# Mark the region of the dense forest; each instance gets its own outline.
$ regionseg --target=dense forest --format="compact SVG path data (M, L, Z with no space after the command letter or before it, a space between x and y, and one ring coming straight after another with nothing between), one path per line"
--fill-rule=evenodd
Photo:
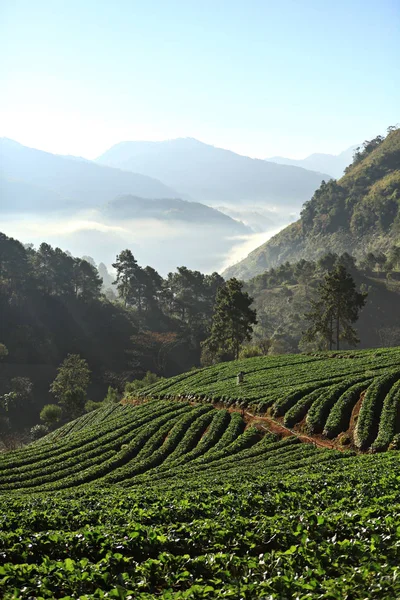
M56 373L56 369L69 353L78 354L86 359L92 374L89 395L95 400L103 399L109 385L121 390L127 381L143 377L148 370L166 377L184 371L200 362L200 343L208 336L216 293L223 280L217 273L207 275L181 267L163 279L152 267L140 267L129 250L119 254L114 265L117 274L115 286L103 265L100 270L109 288L105 291L98 269L88 260L73 257L68 253L44 243L36 250L30 245L25 246L16 240L0 233L0 341L7 350L0 361L0 395L10 391L10 381L19 377L27 378L33 383L32 396L33 400L20 415L18 421L21 426L31 423L39 408L50 401L49 386Z
M262 351L274 354L295 353L301 351L312 351L318 348L317 344L303 341L303 333L307 327L306 313L310 310L311 302L317 297L319 285L326 273L333 270L337 265L343 265L353 278L357 288L367 295L366 305L362 310L356 327L362 348L400 345L400 315L398 309L400 298L400 246L392 246L387 253L369 253L359 260L346 253L340 255L329 252L316 261L309 261L302 259L294 263L286 262L257 276L246 283L245 289L253 297L258 320L250 347L243 349L243 355L253 355Z
M0 234L0 341L4 350L0 359L0 396L24 387L24 411L18 405L15 422L22 428L37 422L40 409L52 400L49 388L57 373L57 368L70 353L86 359L91 374L88 392L91 400L100 401L105 397L109 386L122 392L127 382L140 380L148 370L160 376L170 376L201 365L202 342L210 335L216 296L224 281L217 273L207 275L181 267L163 279L151 266L141 267L129 250L121 251L113 265L116 274L114 279L102 263L98 269L90 258L74 258L69 253L43 243L36 249ZM318 284L326 273L338 264L343 264L354 279L358 288L369 296L357 326L361 347L393 346L400 343L400 322L397 309L400 291L400 247L394 246L386 253L368 254L358 262L348 254L338 255L329 253L317 261L302 260L273 268L247 282L245 289L253 303L257 318L252 338L242 346L240 357L315 350L316 344L304 342L303 333L307 326L305 315L317 293Z

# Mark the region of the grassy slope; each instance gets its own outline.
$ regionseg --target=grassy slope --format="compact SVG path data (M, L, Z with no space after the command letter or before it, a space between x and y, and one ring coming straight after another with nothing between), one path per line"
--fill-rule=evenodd
M346 251L357 256L372 250L385 250L391 245L399 242L400 238L398 227L392 226L384 233L376 226L361 234L355 234L348 226L329 233L317 228L305 234L302 219L297 220L254 251L238 264L228 268L223 274L225 278L234 277L246 280L286 261L294 262L304 258L312 261L328 251L336 252L340 254ZM388 135L384 141L372 152L347 172L338 182L345 191L350 202L354 190L362 196L352 207L352 214L360 210L379 210L379 203L385 196L393 194L400 199L400 128Z

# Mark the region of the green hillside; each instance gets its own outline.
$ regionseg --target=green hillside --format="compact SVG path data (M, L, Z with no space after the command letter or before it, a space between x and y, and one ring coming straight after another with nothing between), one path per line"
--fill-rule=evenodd
M352 165L347 168L344 176L340 179L323 182L310 201L305 204L299 220L287 227L264 244L249 254L243 261L227 269L223 274L225 278L233 277L248 279L286 261L293 262L301 259L314 260L329 251L340 253L347 252L358 258L370 251L387 251L389 247L400 242L400 128L390 130L386 138L379 137L364 143L363 149L356 154Z
M288 426L289 413L306 414L307 431L320 431L330 421L330 436L346 429L348 415L360 404L354 447L396 447L400 398L400 348L332 355L260 357L186 373L147 388L142 398L106 406L75 420L29 446L0 456L0 588L4 598L129 598L148 599L281 598L394 598L400 595L398 556L400 533L400 503L399 455L396 450L375 454L323 448L321 436L305 437L284 429L281 415ZM245 372L243 385L235 384L238 370Z

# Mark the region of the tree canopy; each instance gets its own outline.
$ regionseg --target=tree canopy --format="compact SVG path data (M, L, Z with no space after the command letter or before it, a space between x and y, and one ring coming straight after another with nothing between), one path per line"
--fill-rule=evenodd
M311 301L311 310L305 316L310 325L304 336L307 341L314 341L321 338L331 350L334 344L339 351L340 342L344 341L351 346L355 346L359 341L356 330L352 325L358 320L359 312L365 305L367 294L357 292L354 280L342 264L338 264L334 270L328 272L318 287L318 299Z
M86 394L88 386L90 382L90 370L86 360L75 354L69 354L58 369L58 373L55 379L51 385L50 390L68 417L73 418L83 413L86 400Z
M257 323L256 316L256 311L250 308L253 300L247 292L243 292L243 283L234 278L227 281L226 284L219 288L217 294L213 317L210 337L203 344L203 357L205 363L211 358L213 360L239 358L240 346L246 340L250 340L253 330L253 325Z

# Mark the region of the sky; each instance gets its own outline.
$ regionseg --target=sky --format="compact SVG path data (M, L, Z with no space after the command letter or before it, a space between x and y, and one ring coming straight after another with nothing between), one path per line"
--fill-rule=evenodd
M277 155L301 158L313 152L338 153L352 145L385 132L388 126L400 122L400 4L398 0L217 0L0 0L0 135L49 152L95 158L115 143L126 140L156 140L190 137L246 155L261 158Z

